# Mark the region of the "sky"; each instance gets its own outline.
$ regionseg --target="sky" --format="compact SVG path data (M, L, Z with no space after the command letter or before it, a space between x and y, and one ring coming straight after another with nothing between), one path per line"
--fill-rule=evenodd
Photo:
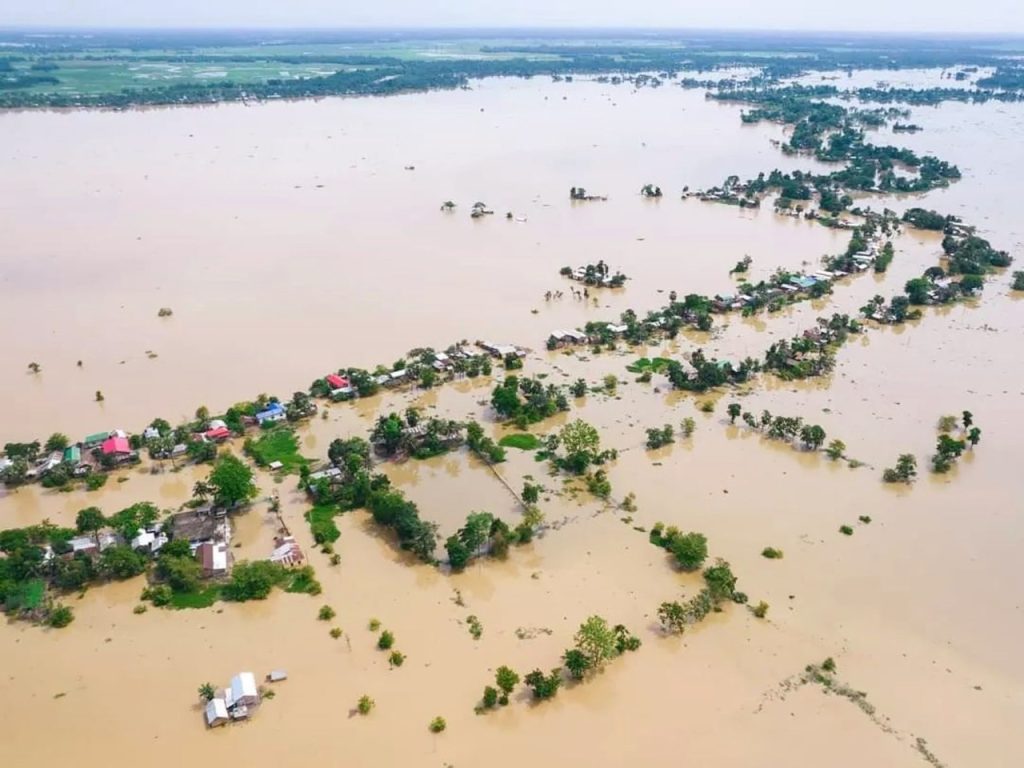
M372 2L349 0L0 0L0 26L125 27L304 27L341 28L364 27L593 27L797 30L832 31L983 33L1007 35L1024 34L1024 0L978 0L968 3L945 0L847 0L841 3L816 0L651 0L636 4L613 0L378 0Z

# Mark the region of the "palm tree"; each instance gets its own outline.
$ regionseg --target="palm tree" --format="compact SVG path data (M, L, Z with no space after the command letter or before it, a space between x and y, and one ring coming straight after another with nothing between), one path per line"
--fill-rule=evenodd
M193 497L205 502L208 498L216 492L216 488L209 482L200 480L195 483L193 490Z

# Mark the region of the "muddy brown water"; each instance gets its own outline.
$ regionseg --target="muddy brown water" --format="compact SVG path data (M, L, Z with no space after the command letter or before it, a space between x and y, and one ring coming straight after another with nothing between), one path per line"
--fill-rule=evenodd
M761 766L770 758L797 765L924 765L917 737L947 765L1019 766L1024 680L1015 662L1024 627L1020 606L1023 484L1018 470L1024 301L996 276L979 301L934 311L900 329L874 329L842 348L835 373L820 382L786 383L765 378L743 391L700 397L670 392L663 377L637 384L624 366L640 354L683 354L698 345L730 357L754 354L832 311L852 312L875 293L890 294L938 258L936 237L904 234L888 275L851 278L827 299L628 353L546 353L541 342L551 329L660 305L668 290L724 291L732 263L750 253L754 278L843 248L847 236L802 222L677 199L678 187L711 185L728 174L807 166L774 150L779 128L741 126L736 110L672 88L635 93L596 84L490 81L468 91L402 97L138 112L0 115L4 150L0 180L0 325L8 330L0 390L12 407L0 425L4 441L177 418L203 402L214 409L263 391L285 395L336 365L390 361L412 346L491 336L534 347L525 369L557 383L619 375L616 395L591 394L573 406L621 456L609 469L616 498L635 491L639 509L631 517L569 493L530 454L513 451L499 471L515 489L529 476L546 486L541 505L553 529L503 562L482 562L454 577L407 561L360 511L340 517L339 567L313 550L294 480L261 476L261 490L281 492L284 519L310 553L325 592L317 597L276 594L265 602L134 616L142 581L103 586L69 598L77 620L63 632L10 623L0 627L0 740L18 764L173 765L189 760L376 765L667 764L688 756L708 765ZM960 163L965 180L922 201L929 207L962 213L998 245L1020 253L1021 225L1011 199L1024 115L1022 105L948 106L913 111L925 132L891 139ZM629 626L645 644L592 679L537 707L520 695L500 711L479 717L472 710L497 666L554 668L580 622L593 612ZM744 592L772 606L765 621L734 605L678 639L656 631L657 604L697 590L700 577L676 572L643 531L658 521L707 534L713 554L730 560ZM519 511L505 487L464 452L387 467L387 473L447 535L471 511L485 509L514 522ZM171 508L186 500L203 469L151 473L146 465L97 492L54 493L33 486L0 496L0 527L73 521L76 510L95 502L109 512L143 499ZM505 432L488 415L489 383L478 381L335 406L300 431L304 454L321 457L333 437L365 433L378 413L415 404L447 418L481 418L496 437ZM206 732L196 705L198 684L280 667L291 674L250 723ZM727 424L724 405L736 397L748 410L794 415L819 423L866 466L853 470ZM622 291L599 293L599 306L543 301L544 290L562 288L558 267L603 258L634 277ZM946 477L925 472L939 414L973 410L983 441ZM827 656L877 710L874 722L850 701L808 686L785 692L779 684ZM275 527L262 502L236 523L236 558L267 556ZM912 488L884 487L878 475L904 451L917 453L923 474ZM696 420L695 435L654 453L642 448L645 427ZM407 663L391 670L366 626L372 616L394 632ZM607 203L571 205L566 192L574 183L611 196ZM100 722L116 731L113 748L92 752ZM494 218L470 221L468 207L479 198L498 211ZM661 202L634 193L649 180L667 191ZM369 718L351 714L363 693L378 702ZM485 626L480 641L465 626L471 613ZM339 614L330 624L315 620L322 603ZM449 730L432 736L426 725L441 714ZM778 562L759 556L766 545L786 552ZM461 204L453 216L437 209L449 197ZM540 435L560 427L561 416L534 428ZM715 399L713 415L694 406Z

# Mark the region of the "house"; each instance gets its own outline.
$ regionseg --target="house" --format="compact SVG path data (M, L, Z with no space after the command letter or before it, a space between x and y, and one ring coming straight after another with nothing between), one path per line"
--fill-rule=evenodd
M333 482L340 479L342 474L342 470L334 466L315 472L311 473L308 478L310 483L323 479Z
M110 437L111 433L107 431L87 435L83 441L83 446L87 449L98 447L106 440Z
M228 570L228 551L225 542L203 542L196 549L196 556L202 567L204 576L208 578L224 575Z
M390 380L394 383L398 383L402 381L407 378L408 374L408 369L398 369L400 370L393 371L390 375Z
M117 543L117 539L116 535L109 531L100 533L96 536L82 536L70 539L67 543L70 545L72 554L76 554L80 552L91 555L103 551Z
M814 286L818 281L816 278L808 276L801 276L792 277L789 282L801 290L806 290Z
M350 386L350 382L348 378L335 374L330 374L325 377L325 380L331 390L343 389Z
M128 457L133 453L127 437L119 436L112 436L103 441L101 445L101 451L104 456L110 456L120 460Z
M225 426L221 426L209 429L203 433L203 436L207 441L220 442L231 437L231 431Z
M158 439L160 436L159 430L152 426L148 426L143 432L143 436L144 440Z
M260 699L254 675L250 672L241 672L232 678L225 692L226 696L225 704L229 710L239 707L245 707L258 704Z
M221 726L229 722L230 718L225 700L218 698L214 698L207 703L205 711L205 717L207 725L209 728Z
M181 456L187 453L187 445L182 443L183 444L176 444L171 450L170 455L172 458L176 457Z
M304 561L304 555L299 545L292 536L284 536L275 538L275 547L269 559L272 562L287 566L301 565Z
M611 324L606 327L608 331L615 335L620 335L624 333L628 330L628 326L625 324Z
M153 528L149 529L140 529L135 537L131 540L130 544L132 549L155 553L168 541L167 535L158 529Z
M226 541L230 539L230 530L226 521L223 517L216 517L208 511L188 510L171 516L168 521L172 538L186 540L195 545L209 541Z
M286 419L286 412L284 408L280 403L275 401L269 404L266 409L257 413L255 417L259 424L278 422Z

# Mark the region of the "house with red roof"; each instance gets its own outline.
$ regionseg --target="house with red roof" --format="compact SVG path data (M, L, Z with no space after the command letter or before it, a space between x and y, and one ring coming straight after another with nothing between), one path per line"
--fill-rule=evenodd
M218 442L225 440L231 436L231 431L225 426L218 426L203 433L205 438L208 440Z
M128 438L120 436L112 436L103 441L101 445L101 451L103 455L118 457L131 455L132 451Z

